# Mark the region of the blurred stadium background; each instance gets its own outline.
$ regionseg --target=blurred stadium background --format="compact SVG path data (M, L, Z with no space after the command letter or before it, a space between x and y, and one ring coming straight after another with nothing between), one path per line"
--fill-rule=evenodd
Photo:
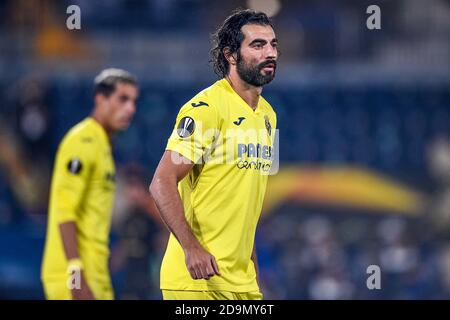
M257 245L265 297L275 299L450 299L450 0L335 1L315 0L291 1L287 0L211 1L189 0L2 0L0 4L0 299L43 299L39 274L45 234L49 181L56 148L64 132L90 112L93 77L103 68L114 66L129 70L138 76L142 88L137 113L131 128L117 138L115 155L119 171L119 187L111 237L111 268L117 299L159 299L159 266L168 235L161 223L147 212L143 199L153 172L162 153L179 107L195 93L216 80L208 63L209 35L235 7L252 7L273 15L282 53L275 81L264 90L264 95L277 110L280 133L280 172L270 180L265 209L257 235ZM66 27L66 8L73 4L80 5L82 30L69 31ZM373 3L381 7L382 30L366 29L366 8ZM379 264L382 274L382 290L368 290L366 267Z

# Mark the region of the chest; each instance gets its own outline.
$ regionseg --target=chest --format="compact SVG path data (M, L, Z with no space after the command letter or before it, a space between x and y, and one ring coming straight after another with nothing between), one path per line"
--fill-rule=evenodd
M97 153L97 160L93 169L92 176L91 175L92 182L95 187L104 191L114 191L116 186L116 174L113 156L109 148L100 148Z
M270 155L273 142L274 129L273 129L270 117L262 110L255 112L246 107L242 107L230 106L222 119L221 134L223 141L218 142L225 146L228 151L233 148L237 158L247 157L254 158L262 158L268 160Z

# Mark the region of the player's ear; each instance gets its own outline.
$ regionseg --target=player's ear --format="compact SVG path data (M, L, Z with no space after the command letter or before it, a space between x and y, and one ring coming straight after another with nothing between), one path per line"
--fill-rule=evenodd
M97 93L96 93L94 97L95 106L96 105L100 105L101 103L101 94Z
M230 65L236 65L237 63L237 53L232 54L229 48L230 47L225 47L223 50L224 55Z
M103 93L99 93L95 94L94 101L95 99L95 105L103 105L106 98Z

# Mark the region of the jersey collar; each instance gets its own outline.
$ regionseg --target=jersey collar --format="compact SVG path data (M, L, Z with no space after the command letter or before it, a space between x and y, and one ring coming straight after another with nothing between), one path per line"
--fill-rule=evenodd
M261 114L262 108L262 97L261 95L258 101L258 104L255 110L252 109L250 105L247 104L242 98L232 87L230 83L224 78L218 81L224 86L226 90L233 94L237 99L241 101L247 111L254 116L257 116Z
M106 131L103 127L103 126L98 123L94 118L90 117L88 117L88 120L92 125L95 130L104 142L109 146L111 146L109 137Z

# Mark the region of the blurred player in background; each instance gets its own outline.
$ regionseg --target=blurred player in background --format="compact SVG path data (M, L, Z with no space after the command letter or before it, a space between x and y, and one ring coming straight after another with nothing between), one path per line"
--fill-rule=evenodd
M208 88L202 91L184 105L179 112L174 130L168 142L165 152L155 173L150 189L162 217L171 233L161 268L160 285L164 299L263 299L257 279L257 260L254 245L255 232L261 211L268 177L265 172L272 166L273 138L276 125L276 115L269 103L261 96L262 87L274 79L278 55L276 38L271 22L264 13L247 10L238 10L226 19L213 38L212 60L215 71L221 79ZM227 138L227 134L235 129L257 134L244 135L245 144ZM227 158L226 162L207 161L208 154L212 157L223 155ZM220 136L225 138L222 144L217 144ZM208 131L216 134L202 136Z
M71 129L63 139L57 152L52 180L46 241L41 273L44 288L47 299L114 299L108 266L109 251L108 244L112 209L116 185L115 178L115 166L111 151L111 139L115 133L127 129L135 113L138 88L136 79L128 72L118 69L105 69L95 78L94 107L91 115Z

